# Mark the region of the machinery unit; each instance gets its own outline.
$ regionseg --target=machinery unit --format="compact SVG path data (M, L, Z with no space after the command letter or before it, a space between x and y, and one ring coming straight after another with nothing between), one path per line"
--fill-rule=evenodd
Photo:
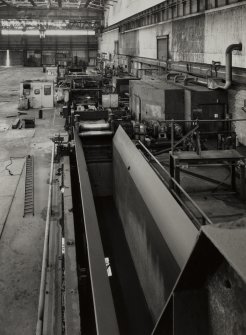
M130 109L136 122L136 129L135 133L145 133L143 137L151 146L160 147L166 146L170 148L170 142L171 138L179 140L191 131L191 135L201 141L202 150L215 145L214 140L217 140L217 149L223 147L223 143L233 142L231 146L235 147L235 134L233 131L231 122L224 122L230 118L227 112L227 92L223 90L210 90L206 87L188 81L181 83L175 81L166 80L162 81L158 80L142 80L140 81L132 81L130 84ZM138 132L139 123L140 123L140 129L144 124L145 130ZM171 120L175 120L173 126L174 134L172 134ZM192 131L196 126L197 132ZM195 145L191 145L192 151Z
M130 104L129 106L136 121L151 120L169 120L173 119L182 120L184 119L184 90L181 88L171 83L159 81L159 80L135 80L130 82Z
M103 94L102 97L102 107L105 108L117 108L119 105L119 98L118 94Z
M125 98L129 96L126 95L129 95L129 89L130 81L140 80L140 78L129 76L125 77L115 77L115 75L112 79L112 85L115 93L118 93L121 98Z
M20 99L26 98L28 101L29 107L34 108L53 108L54 106L54 85L53 81L41 80L34 80L30 81L28 80L20 83Z
M58 71L57 72L57 67L55 66L46 66L45 68L46 72L48 75L57 77Z
M65 77L68 73L68 67L64 65L58 65L57 68L57 83L59 83L59 81L63 81L65 78Z
M184 100L185 120L216 120L225 119L227 113L228 97L227 91L223 90L211 90L206 87L197 84L189 83L189 85L176 84L180 87L184 89ZM212 134L212 133L216 134L218 132L225 130L223 122L212 122L208 123L204 123L200 124L200 131Z
M76 76L72 75L72 76L69 75L66 80L70 83L69 98L70 103L74 102L73 103L87 106L90 105L100 105L101 103L102 85L102 77L97 75L87 76L89 75L80 75Z

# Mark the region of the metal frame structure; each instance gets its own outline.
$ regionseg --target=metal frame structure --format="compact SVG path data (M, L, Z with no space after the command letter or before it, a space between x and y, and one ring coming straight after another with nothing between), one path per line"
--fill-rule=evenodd
M105 0L1 0L2 6L3 7L8 6L6 7L19 8L45 8L49 9L58 8L79 8L77 9L86 8L91 8L98 11L102 11L104 10Z
M220 1L212 0L166 0L159 4L136 14L104 29L108 31L118 28L121 33L126 31L164 22L185 17L199 15L203 14L207 11L211 11L221 9L223 9L228 6L237 6L245 4L245 1L235 0L237 1L229 0Z
M214 150L202 151L199 155L194 152L187 152L187 151L171 153L170 156L170 172L172 177L180 184L180 175L181 167L186 164L193 167L194 166L198 167L205 166L214 166L214 164L223 166L227 166L231 168L231 186L233 191L237 190L236 189L236 178L235 167L237 163L240 167L240 195L243 201L245 198L245 157L239 154L234 148L230 150Z
M75 18L63 20L59 19L51 20L47 18L37 19L0 19L0 29L4 29L19 30L23 31L35 29L43 30L44 32L48 29L57 30L61 29L70 30L81 30L79 29L85 30L89 29L90 30L94 30L100 27L101 22L97 17L89 19L81 17L77 19Z
M82 22L92 20L102 20L103 16L103 12L97 11L95 9L89 8L50 8L50 9L42 7L18 7L1 4L1 0L0 1L0 15L1 19L13 19L22 20L27 19L32 20L36 19L41 20L73 20L76 22Z
M199 206L193 200L177 181L165 168L158 160L144 145L140 140L136 144L143 153L148 160L150 165L156 173L160 179L169 189L171 193L192 221L197 229L200 229L201 225L212 224L212 222ZM180 195L189 202L192 206L192 210L188 208L188 207L182 199ZM195 212L199 214L199 218L194 214Z

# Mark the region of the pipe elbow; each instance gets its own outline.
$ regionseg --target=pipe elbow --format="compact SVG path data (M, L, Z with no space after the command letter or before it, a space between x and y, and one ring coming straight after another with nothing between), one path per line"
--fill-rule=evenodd
M226 50L226 54L228 54L232 52L234 50L242 51L242 43L237 43L239 44L232 44L228 46Z
M225 90L227 90L231 87L232 83L232 52L233 50L237 50L241 51L242 49L242 43L237 43L239 44L232 44L227 47L226 52L226 82L224 86L218 86L221 88Z
M218 87L224 90L227 90L231 87L232 83L232 82L233 81L230 80L226 81L226 82L224 86L220 85Z

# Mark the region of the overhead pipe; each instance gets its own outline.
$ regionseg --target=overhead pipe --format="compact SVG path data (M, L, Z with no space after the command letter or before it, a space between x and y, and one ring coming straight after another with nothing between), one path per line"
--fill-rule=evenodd
M241 51L242 51L242 43L237 43L239 44L232 44L227 47L225 55L226 57L226 68L225 79L226 81L224 85L220 85L222 84L216 80L212 78L209 78L208 81L208 88L215 89L220 88L226 90L230 88L232 83L232 51L236 50Z
M187 61L172 61L160 62L156 60L146 58L134 57L133 56L132 61L138 62L164 68L169 72L172 71L179 73L186 73L199 79L194 80L201 85L207 86L212 89L220 88L224 89L228 89L228 84L232 82L232 72L235 79L238 83L246 83L245 76L241 76L238 72L239 70L234 70L233 73L232 64L232 51L237 50L242 51L242 44L240 43L238 44L233 44L228 46L226 50L226 67L222 66L219 70L215 71L211 68L211 64L189 62ZM207 79L209 71L210 74L216 77ZM227 82L223 83L222 81L223 76ZM245 69L240 69L241 70L245 75Z
M232 52L233 50L237 50L242 51L242 43L238 43L240 44L232 44L227 47L226 52L226 82L224 86L220 87L226 90L227 89L231 86L232 82Z

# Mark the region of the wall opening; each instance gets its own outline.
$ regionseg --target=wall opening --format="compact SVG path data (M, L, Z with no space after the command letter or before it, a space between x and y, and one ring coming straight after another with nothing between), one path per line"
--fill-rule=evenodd
M161 61L167 61L168 59L169 40L169 39L168 35L164 35L164 36L157 37L157 59Z
M119 54L119 41L114 41L114 54L117 55Z

